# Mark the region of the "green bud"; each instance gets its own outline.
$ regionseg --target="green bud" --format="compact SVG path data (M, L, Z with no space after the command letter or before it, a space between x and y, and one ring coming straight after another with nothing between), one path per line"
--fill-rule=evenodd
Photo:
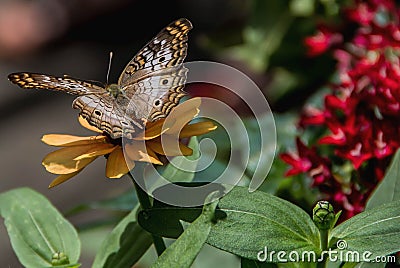
M329 202L325 201L319 201L315 206L313 210L313 220L317 227L321 230L328 230L332 228L336 221L335 219L335 215L333 207Z
M71 263L69 261L69 260L68 256L65 253L61 252L57 252L53 254L51 263L52 263L53 266L63 265Z

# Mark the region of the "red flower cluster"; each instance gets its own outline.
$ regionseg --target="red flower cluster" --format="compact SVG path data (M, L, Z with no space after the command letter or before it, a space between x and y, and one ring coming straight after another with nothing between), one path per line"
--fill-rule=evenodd
M396 6L394 1L386 0L371 0L367 1L356 1L354 7L345 9L344 13L346 23L358 25L351 39L338 44L338 40L342 40L340 33L330 32L326 30L319 32L316 36L307 38L305 43L309 50L309 55L317 55L334 48L333 54L338 61L337 69L340 82L332 86L333 92L325 97L323 109L307 107L299 123L304 128L311 125L318 125L327 129L327 134L318 140L319 145L309 148L298 139L297 144L298 154L282 154L281 159L293 166L285 175L293 175L301 173L308 173L313 179L313 185L325 193L336 209L342 209L346 219L362 211L366 200L376 184L383 176L391 157L400 146L400 10ZM321 144L329 145L333 150L324 150L325 156L322 156Z

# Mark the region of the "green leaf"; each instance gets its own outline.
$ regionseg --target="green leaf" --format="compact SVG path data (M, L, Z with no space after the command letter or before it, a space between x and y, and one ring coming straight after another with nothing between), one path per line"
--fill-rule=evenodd
M255 260L245 259L247 258L241 258L241 268L276 268L278 267L277 264L273 263L264 262L260 262Z
M386 264L387 263L368 263L364 262L354 266L352 267L361 268L385 268ZM342 267L345 268L353 268L351 267Z
M52 260L53 254L62 252L68 257L70 265L66 265L66 267L77 267L80 253L80 243L77 232L74 228L57 210L44 196L28 188L20 188L0 194L0 214L5 219L5 223L11 242L13 248L19 260L24 267L52 267Z
M292 262L278 263L260 262L258 261L241 258L241 268L313 268L317 267L317 263L301 262Z
M356 264L358 263L351 262L347 262L345 263L342 265L341 265L337 267L346 268L352 268L358 265Z
M341 210L335 214L335 216L334 221L333 221L331 226L334 227L336 224L342 213L342 210Z
M400 150L398 150L393 158L390 166L386 172L385 176L373 193L370 197L366 205L366 209L370 209L377 206L397 200L400 200Z
M344 268L345 265L346 267L347 268L352 268L354 267L354 263L346 263L339 261L338 260L334 261L329 260L329 257L326 261L325 268Z
M138 206L128 214L113 230L103 242L96 256L92 267L95 268L120 267L118 268L127 267L132 267L141 257L145 253L152 243L151 235L140 227L136 221L136 215L138 208Z
M215 202L204 205L203 212L183 233L171 246L167 248L164 252L152 266L161 268L164 267L168 268L171 267L190 267L206 241L214 221L214 213L218 203L216 200ZM206 201L210 200L215 192L213 192Z
M368 208L370 209L374 207L375 205L378 206L378 203L382 201L385 202L389 202L391 200L383 201L387 196L381 191L387 191L387 193L390 193L389 189L395 190L386 185L387 183L393 183L393 178L397 179L397 175L399 167L398 165L399 157L399 153L398 151L393 159L392 163L387 172L385 177L381 183L381 185L385 185L387 186L382 187L378 186L378 188L373 195L376 195L371 204L371 198L367 205L370 204ZM353 267L362 268L376 268L385 267L385 263L370 263L366 262L358 263L354 263L346 262L343 267L349 268ZM328 267L342 267L340 262L328 262ZM341 211L335 215L337 219ZM337 239L333 239L333 242L337 242ZM346 242L348 240L342 239Z
M330 248L341 241L341 246L345 248L343 252L357 251L361 253L369 251L373 254L369 258L374 258L380 256L384 256L395 252L400 251L400 200L398 200L363 212L351 218L334 228L330 235Z
M320 253L319 236L318 230L308 214L298 207L284 200L266 193L258 191L250 193L243 187L236 187L220 200L219 207L227 215L225 219L218 221L212 228L206 243L221 249L249 259L257 260L257 254L262 251L267 247L268 252L281 250L286 252L295 251L300 254L305 251L311 250L318 254ZM272 260L267 260L273 263L277 261L275 253Z
M318 264L313 262L314 263L308 262L286 262L284 263L278 263L277 266L279 268L316 268Z

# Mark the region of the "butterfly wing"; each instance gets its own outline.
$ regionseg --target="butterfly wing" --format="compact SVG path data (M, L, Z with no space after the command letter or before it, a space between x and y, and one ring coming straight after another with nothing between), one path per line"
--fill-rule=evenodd
M105 91L104 87L101 86L94 83L65 76L63 77L58 77L44 74L30 73L13 73L8 75L8 79L13 83L21 87L21 88L30 89L36 88L37 89L45 89L65 92L69 94L76 95L80 95L94 93L104 93Z
M145 46L137 53L127 65L119 78L118 83L122 88L148 76L155 72L159 71L163 69L177 66L182 63L186 56L187 52L187 43L189 30L192 29L192 25L189 20L182 18L171 23L162 30Z
M116 99L122 106L126 107L126 111L129 116L152 121L167 116L171 109L176 106L185 94L182 90L186 81L187 69L181 65L187 55L187 47L188 33L192 26L189 20L182 18L171 23L162 30L143 48L135 55L125 68L120 77L118 83L124 95ZM129 104L123 103L129 100Z
M14 83L23 88L29 89L33 88L60 91L79 96L73 101L73 108L78 109L81 116L87 120L89 124L109 134L113 138L119 138L122 136L130 137L141 126L131 119L126 118L125 114L120 108L113 97L109 95L105 88L100 85L97 85L91 82L81 80L68 77L57 77L45 74L27 73L13 73L8 76L9 80Z
M106 95L99 96L94 94L90 94L77 97L73 103L73 108L80 110L80 115L88 121L88 123L109 134L112 139L116 139L122 137L132 138L134 133L138 130L142 128L142 126L132 118L127 117L126 113L121 109L112 96Z
M129 117L136 118L140 118L145 121L153 121L167 116L172 109L179 104L180 99L185 95L183 89L186 79L187 69L181 66L174 68L169 68L166 70L153 76L150 76L135 83L127 87L124 95L117 96L117 102L121 103L121 106L126 107L126 113ZM129 104L125 102L129 100Z

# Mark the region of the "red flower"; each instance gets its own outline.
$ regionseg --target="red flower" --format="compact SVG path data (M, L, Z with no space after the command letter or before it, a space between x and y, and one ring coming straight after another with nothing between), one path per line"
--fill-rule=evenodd
M373 7L367 3L364 3L360 2L354 7L356 8L351 8L344 11L349 19L362 25L369 25L375 17L376 11Z
M287 171L285 175L290 176L308 172L310 176L314 178L316 184L320 184L326 181L331 175L329 169L330 161L326 158L321 157L318 153L315 147L309 149L298 137L296 140L297 153L284 153L280 155L281 159L293 167Z
M304 43L308 50L307 55L313 57L313 56L317 56L325 52L335 44L342 42L342 35L338 33L336 33L330 30L326 27L321 26L316 34L313 36L305 38Z
M335 207L339 207L343 208L343 218L347 219L363 211L364 209L366 198L368 195L364 193L362 193L357 189L352 188L348 190L348 194L343 193L343 191L339 190L333 195L333 199L331 201L333 206Z
M362 163L371 158L373 156L371 155L369 146L364 143L360 141L356 143L345 146L336 150L335 153L339 156L343 157L350 160L354 166L355 169L359 169Z
M325 121L326 116L325 111L321 110L311 106L306 106L306 108L304 110L300 119L299 126L303 127L303 128L308 125L320 125L324 123Z

